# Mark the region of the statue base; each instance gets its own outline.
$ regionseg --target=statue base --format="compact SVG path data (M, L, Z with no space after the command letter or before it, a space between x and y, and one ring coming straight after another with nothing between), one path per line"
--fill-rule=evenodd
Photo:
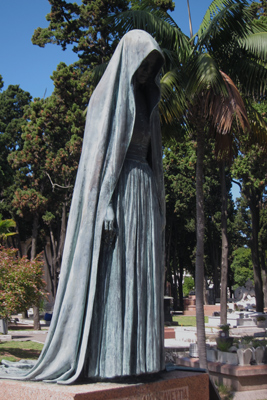
M39 382L25 382L9 380L4 379L0 381L0 400L6 399L11 400L49 400L114 400L192 400L196 399L201 400L205 400L209 399L209 377L208 373L188 371L176 371L166 372L158 373L155 379L144 379L138 378L128 383L101 382L95 383L87 383L71 385L62 385ZM139 379L139 383L135 382Z

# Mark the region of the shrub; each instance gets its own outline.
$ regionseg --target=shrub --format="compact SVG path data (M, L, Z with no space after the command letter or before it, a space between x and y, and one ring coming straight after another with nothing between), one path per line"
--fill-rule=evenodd
M224 324L220 325L220 330L224 332L229 332L230 328L230 325L228 324Z
M217 349L223 352L228 352L231 346L232 346L232 342L230 341L222 340L218 340L217 343Z
M43 279L43 273L41 255L38 255L35 260L29 261L26 256L19 258L17 256L17 249L0 247L0 318L4 319L9 317L13 312L20 312L34 305L38 305L41 299L46 297L45 286L45 282Z

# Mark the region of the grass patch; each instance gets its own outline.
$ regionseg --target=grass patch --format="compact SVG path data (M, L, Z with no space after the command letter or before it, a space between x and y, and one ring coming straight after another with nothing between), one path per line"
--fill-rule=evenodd
M177 321L178 322L180 326L189 326L196 327L196 317L194 316L178 315L174 315L173 317L173 321ZM208 321L208 317L206 315L205 317L205 323L209 322Z
M39 356L43 347L43 344L30 341L12 341L0 343L0 360L5 359L11 361L18 361L21 359L27 359L36 360Z

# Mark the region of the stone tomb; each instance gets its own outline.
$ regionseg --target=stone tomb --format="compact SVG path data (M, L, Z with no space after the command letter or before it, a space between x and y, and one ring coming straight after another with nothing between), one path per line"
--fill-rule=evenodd
M40 382L24 382L8 380L0 380L0 400L37 400L74 400L110 400L114 399L121 400L198 400L209 400L209 376L207 373L187 371L172 371L159 373L156 380L148 379L141 381L137 378L141 382L131 383L116 383L106 382L86 384L64 385L51 384Z
M257 327L257 317L265 314L254 312L253 312L244 311L246 312L236 312L228 313L227 316L227 322L230 326L231 328L240 327ZM209 316L209 322L205 325L208 326L219 326L220 324L220 316ZM267 318L266 320L265 325L267 329Z
M242 366L238 365L223 364L218 362L208 362L208 368L210 376L214 383L226 385L234 391L240 392L253 391L257 394L257 390L267 390L267 365L246 365ZM183 358L176 359L178 365L194 368L194 367L199 368L199 360L196 358L188 358Z

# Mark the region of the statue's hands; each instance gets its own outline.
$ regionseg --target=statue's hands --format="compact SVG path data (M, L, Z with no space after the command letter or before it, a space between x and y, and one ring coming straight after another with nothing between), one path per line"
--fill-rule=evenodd
M111 203L108 206L104 220L103 229L104 227L104 240L106 244L111 245L113 242L116 235L115 220L115 214Z

